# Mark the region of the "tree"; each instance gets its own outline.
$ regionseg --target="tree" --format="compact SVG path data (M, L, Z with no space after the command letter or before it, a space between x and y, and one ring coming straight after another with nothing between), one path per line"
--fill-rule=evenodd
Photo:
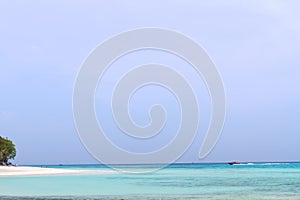
M3 163L8 164L8 160L13 159L15 158L16 154L16 150L15 146L12 141L7 138L4 138L0 136L0 164Z

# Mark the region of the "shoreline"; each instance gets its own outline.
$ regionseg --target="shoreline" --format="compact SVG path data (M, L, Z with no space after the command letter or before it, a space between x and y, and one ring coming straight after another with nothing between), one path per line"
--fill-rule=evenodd
M96 175L111 174L115 174L118 172L111 170L101 170L103 169L95 170L87 170L67 169L47 168L38 167L12 166L0 166L0 177L12 177L33 176L44 176L65 175Z
M54 176L75 175L93 175L116 174L123 172L107 168L91 169L73 169L57 168L57 166L85 166L90 164L82 164L80 165L39 165L33 166L35 165L27 166L0 166L0 178L5 177L13 177L36 176ZM248 163L242 162L237 165L258 165L265 164L269 165L280 164L300 164L300 162L260 162ZM221 164L222 165L227 165L230 163L190 163L186 164L180 163L174 163L170 166L183 165L201 165L205 166L210 164L215 165ZM144 166L152 167L158 164L141 164L139 166ZM133 166L138 166L136 165L116 165L114 166L124 166L128 167Z
M173 163L169 164L163 163L149 163L129 164L125 164L117 163L109 164L109 166L149 166L164 165L162 166L171 165L175 166L178 165L212 165L216 164L217 165L228 164L229 162L236 161L242 164L246 164L250 163L255 164L278 164L293 163L297 164L298 162L300 165L300 161L248 161L232 160L228 160L230 161L218 162L191 162ZM17 165L17 167L38 167L42 168L46 167L52 168L50 167L71 166L107 166L107 164L98 164L93 163L89 164L79 164L73 163L75 164L39 164Z

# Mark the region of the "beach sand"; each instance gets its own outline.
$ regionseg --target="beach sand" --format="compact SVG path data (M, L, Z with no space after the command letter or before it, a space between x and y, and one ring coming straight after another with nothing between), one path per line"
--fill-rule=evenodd
M28 167L20 166L16 167L12 166L0 166L0 177L6 177L27 176L40 176L61 175L91 175L96 174L110 174L117 173L116 171L110 170L82 170L64 169L50 168L32 167Z

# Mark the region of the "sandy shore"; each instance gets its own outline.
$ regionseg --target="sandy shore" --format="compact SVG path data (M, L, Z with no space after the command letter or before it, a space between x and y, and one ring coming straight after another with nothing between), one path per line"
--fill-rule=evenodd
M109 174L118 173L112 170L101 170L103 169L95 170L84 170L62 169L50 168L30 167L23 167L17 166L19 167L7 166L0 166L0 177L6 177L27 176L39 176L60 175L84 175Z

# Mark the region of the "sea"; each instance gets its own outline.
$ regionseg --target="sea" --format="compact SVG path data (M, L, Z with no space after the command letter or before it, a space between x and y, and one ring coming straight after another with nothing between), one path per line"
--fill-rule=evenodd
M0 199L79 199L84 199L88 200L99 199L107 200L118 199L136 199L141 200L170 199L206 199L210 200L221 199L239 200L248 199L262 199L271 200L276 199L289 200L300 199L300 163L246 163L237 165L219 164L172 164L165 168L149 173L118 173L99 175L76 175L12 177L0 178ZM103 165L68 165L64 166L42 166L51 168L105 170L110 169ZM138 169L151 169L157 166L149 165L138 165L134 166L123 166L124 169L134 167Z

